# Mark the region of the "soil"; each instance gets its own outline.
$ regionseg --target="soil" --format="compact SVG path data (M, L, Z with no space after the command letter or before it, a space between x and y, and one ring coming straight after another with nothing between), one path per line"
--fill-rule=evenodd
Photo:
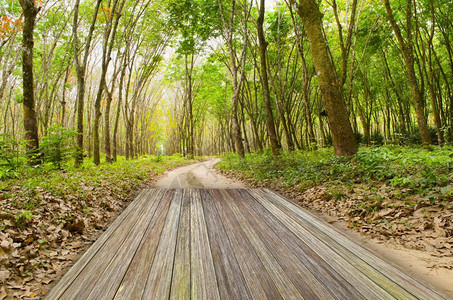
M214 158L207 161L187 166L181 167L165 173L156 179L157 181L153 183L151 187L158 188L196 188L231 189L246 188L243 184L235 180L230 179L218 173L213 167L216 163L220 162L220 158Z

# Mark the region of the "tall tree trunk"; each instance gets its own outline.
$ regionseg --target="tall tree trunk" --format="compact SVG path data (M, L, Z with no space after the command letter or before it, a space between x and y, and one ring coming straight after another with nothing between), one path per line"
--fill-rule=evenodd
M303 89L302 87L304 105L310 141L310 147L316 150L317 146L317 141L315 136L313 123L311 113L310 105L309 88L310 78L306 62L303 46L304 41L303 40L303 35L299 31L297 27L296 22L294 15L292 6L289 4L289 8L296 40L298 51L301 58L302 67L303 75Z
M83 163L84 139L84 106L85 84L85 74L91 42L100 5L103 0L97 0L87 40L85 46L84 56L82 61L80 61L79 55L78 20L80 0L76 0L74 11L73 33L74 53L74 61L77 77L77 144L78 152L75 159L75 166L78 167Z
M187 115L186 123L187 135L187 154L189 157L193 157L195 153L194 152L194 130L193 109L193 95L192 91L193 87L193 81L192 74L193 76L194 59L193 54L190 54L190 63L187 54L185 56L185 97L186 109L184 110Z
M265 8L265 0L260 0L259 15L257 21L257 26L259 46L260 58L261 79L262 83L263 98L265 107L266 117L266 121L270 143L273 155L278 155L281 147L279 143L275 128L271 102L270 97L269 85L267 68L266 53L267 43L265 39L263 28Z
M407 39L404 40L399 26L394 17L392 9L388 0L384 0L384 3L388 18L398 41L403 57L405 64L410 87L414 106L416 112L417 122L423 145L426 146L432 144L428 128L427 121L424 110L423 96L417 81L415 70L415 59L412 38L411 22L412 18L412 0L407 0L406 15L406 31Z
M104 119L104 126L105 130L104 135L104 147L106 159L107 164L112 162L111 154L111 150L110 129L110 116L111 104L113 99L112 94L108 92L107 95L106 105Z
M225 35L229 52L230 70L233 78L232 111L231 109L232 119L232 130L234 143L236 151L241 158L245 156L244 151L244 146L242 141L241 132L238 116L238 109L239 95L244 78L248 36L248 31L247 24L250 14L251 7L247 7L247 1L244 2L243 36L244 38L241 56L237 64L236 52L233 40L235 11L236 5L236 0L232 0L230 15L230 19L226 21L221 0L218 0L218 2L221 14L222 22L224 26ZM241 66L240 73L239 75L239 66Z
M337 156L347 156L354 155L358 150L357 144L349 119L340 83L337 77L334 64L329 54L329 48L323 32L322 21L322 15L315 0L299 0L298 13L302 20L310 45L314 65L317 72L319 85L324 99L332 136L333 145Z
M100 134L99 132L100 128L101 106L101 102L104 91L106 84L106 76L108 68L111 58L111 54L113 47L115 39L116 31L119 21L121 14L122 6L117 12L117 5L119 0L114 0L112 11L114 15L116 13L116 17L113 21L113 18L108 19L107 25L104 32L104 38L102 52L102 65L101 76L97 94L94 106L95 110L94 118L93 133L93 161L96 165L100 165Z
M20 4L23 10L24 18L23 30L22 53L23 81L23 108L26 148L30 165L36 165L41 163L40 159L36 157L39 150L39 145L38 126L35 108L33 69L33 51L34 43L33 34L37 15L40 9L36 7L33 0L20 0Z

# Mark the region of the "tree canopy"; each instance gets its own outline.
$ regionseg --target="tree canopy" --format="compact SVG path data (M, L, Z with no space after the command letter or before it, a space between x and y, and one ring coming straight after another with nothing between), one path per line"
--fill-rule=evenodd
M10 151L29 153L36 164L41 151L39 140L47 140L57 127L68 140L80 165L85 156L93 157L95 163L115 161L118 154L131 158L164 150L167 154L206 155L235 151L241 154L271 148L275 155L282 151L333 146L337 155L353 155L357 150L357 145L418 144L426 146L453 142L453 56L452 43L453 8L449 1L405 0L372 1L368 0L287 0L277 1L217 0L161 0L157 1L103 0L79 0L72 3L60 0L3 1L0 6L0 132L3 145Z

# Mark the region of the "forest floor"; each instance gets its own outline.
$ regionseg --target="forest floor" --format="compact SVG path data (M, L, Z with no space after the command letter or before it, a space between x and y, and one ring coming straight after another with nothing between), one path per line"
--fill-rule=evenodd
M43 297L51 288L127 206L135 197L138 191L150 185L157 176L167 170L187 164L194 164L197 160L189 160L178 156L168 157L149 156L133 160L95 166L88 162L81 169L53 170L32 170L30 174L23 174L18 178L0 182L0 299L34 299Z
M304 157L300 163L301 155L291 155L277 159L270 158L265 154L255 154L241 161L235 157L226 157L217 167L225 176L242 182L249 187L265 187L277 191L296 204L310 211L335 227L350 238L407 273L433 286L437 290L453 300L453 203L450 191L452 182L452 172L444 170L449 180L446 186L431 185L425 190L411 191L411 186L405 185L400 187L391 185L386 179L371 179L364 175L351 181L352 177L359 177L356 169L360 162L346 162L354 167L346 166L340 161L322 162L324 166L311 170L310 157ZM309 184L300 178L303 172L317 172L316 176L322 180ZM334 180L335 167L343 173L350 172L343 180ZM372 169L382 167L383 163L375 159ZM322 177L323 169L328 170L328 175ZM436 166L432 171L435 175L440 167ZM369 153L360 154L369 158ZM418 165L424 164L418 160ZM429 176L424 172L423 177ZM404 175L416 180L407 174ZM315 160L319 161L319 155Z

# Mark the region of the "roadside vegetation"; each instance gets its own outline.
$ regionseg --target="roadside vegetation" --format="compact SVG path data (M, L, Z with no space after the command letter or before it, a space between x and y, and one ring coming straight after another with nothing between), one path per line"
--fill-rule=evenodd
M228 155L217 165L222 172L244 180L253 186L268 187L275 189L298 201L300 205L321 212L336 216L341 220L348 222L349 226L380 240L389 240L407 247L426 251L436 257L451 257L453 253L453 147L434 148L430 151L421 148L393 146L360 148L358 154L350 158L335 157L333 149L322 149L315 151L295 151L274 156L269 152L247 154L243 160L233 154ZM435 267L453 268L451 262L444 261L437 263Z
M178 155L172 156L144 156L134 160L126 160L121 156L116 163L96 165L87 161L79 168L72 167L72 159L64 160L57 164L47 162L38 167L30 167L19 162L26 159L18 156L16 168L11 169L2 158L2 178L0 182L0 284L0 300L7 296L16 298L41 296L45 294L52 283L62 275L64 269L73 263L76 259L96 238L129 203L139 189L149 183L158 175L169 169L185 164L196 162Z

